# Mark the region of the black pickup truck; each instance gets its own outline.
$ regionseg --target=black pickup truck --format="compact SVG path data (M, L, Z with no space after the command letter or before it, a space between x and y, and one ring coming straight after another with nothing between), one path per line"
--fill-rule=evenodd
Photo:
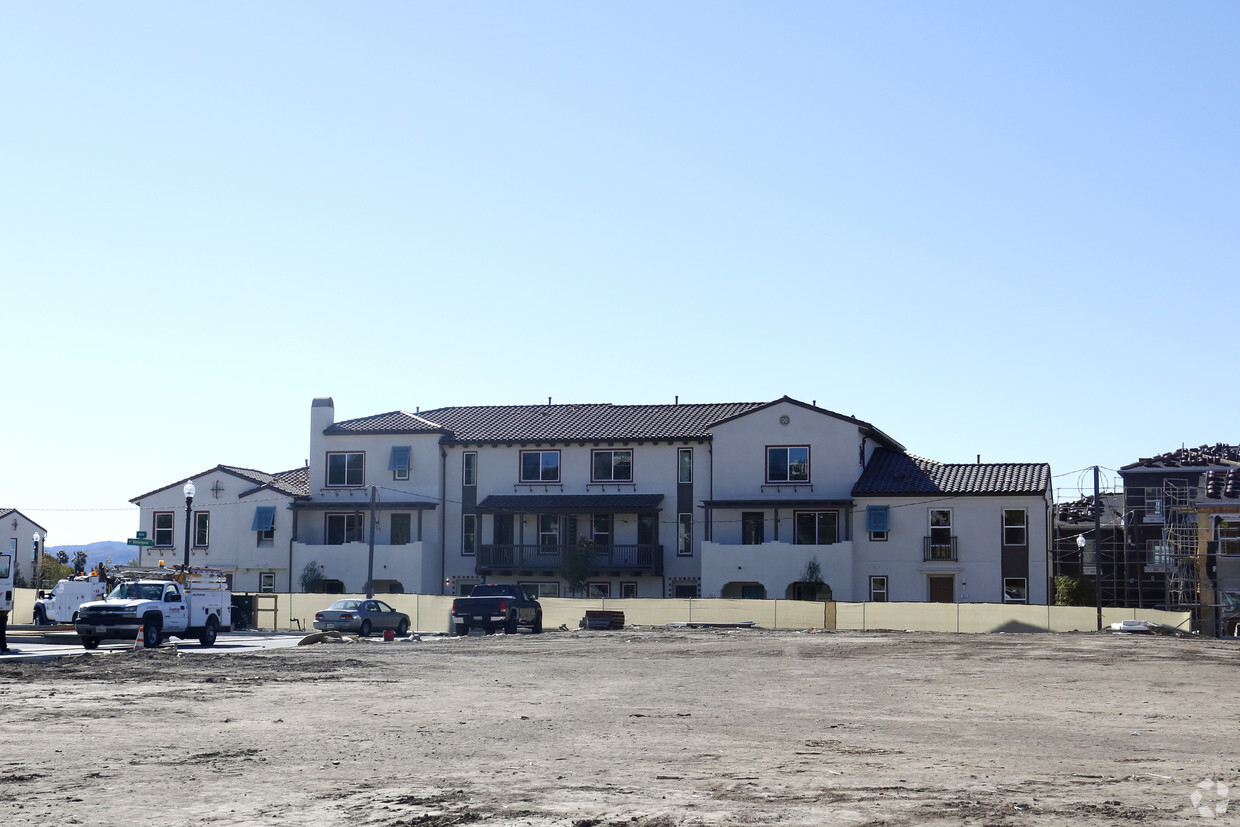
M468 635L471 628L479 628L489 632L502 628L507 634L515 634L520 626L529 627L533 633L542 633L543 623L542 608L537 601L527 596L519 586L507 584L480 584L473 587L469 596L455 598L452 605L452 632L456 635Z

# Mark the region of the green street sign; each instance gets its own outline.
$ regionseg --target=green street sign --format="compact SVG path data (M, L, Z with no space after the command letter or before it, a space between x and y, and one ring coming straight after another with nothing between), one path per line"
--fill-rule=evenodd
M136 539L144 539L148 536L146 531L140 530L136 532Z
M126 540L128 545L139 546L153 546L155 542L151 539L141 538L130 538Z

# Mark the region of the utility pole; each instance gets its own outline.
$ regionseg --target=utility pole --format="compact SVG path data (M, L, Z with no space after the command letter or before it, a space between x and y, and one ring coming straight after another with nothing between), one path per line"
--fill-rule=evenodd
M375 518L376 496L377 491L375 486L371 484L368 534L369 538L368 549L368 571L366 587L367 591L366 597L369 599L374 598L373 579L374 548L375 544L374 536L375 532Z
M1093 468L1094 486L1094 525L1095 559L1095 584L1097 615L1097 631L1101 632L1103 623L1101 589L1102 576L1101 545L1101 518L1102 510L1099 487L1099 468L1096 464Z

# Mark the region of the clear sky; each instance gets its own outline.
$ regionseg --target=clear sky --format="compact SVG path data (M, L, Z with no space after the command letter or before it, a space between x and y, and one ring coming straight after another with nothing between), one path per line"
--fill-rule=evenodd
M131 498L222 463L278 472L306 460L311 399L334 396L338 419L450 405L555 402L672 403L772 400L784 394L871 422L921 456L949 461L1046 461L1074 495L1085 465L1113 468L1184 445L1239 441L1235 309L1240 193L1240 4L1232 2L630 2L6 3L0 11L0 291L4 336L0 501L47 527L51 545L129 538L138 524Z

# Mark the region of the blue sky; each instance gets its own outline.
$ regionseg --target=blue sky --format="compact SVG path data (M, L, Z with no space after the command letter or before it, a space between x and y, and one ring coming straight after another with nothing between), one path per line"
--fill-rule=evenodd
M130 498L220 463L283 471L307 458L311 398L333 395L339 418L459 404L754 401L788 395L872 422L919 455L949 461L1046 461L1070 488L1088 464L1112 468L1186 444L1240 441L1231 371L1240 172L1239 6L1233 3L476 3L65 3L7 4L0 12L0 82L5 103L0 142L0 269L7 344L0 420L7 436L0 499L48 528L53 545L126 538L138 524Z

